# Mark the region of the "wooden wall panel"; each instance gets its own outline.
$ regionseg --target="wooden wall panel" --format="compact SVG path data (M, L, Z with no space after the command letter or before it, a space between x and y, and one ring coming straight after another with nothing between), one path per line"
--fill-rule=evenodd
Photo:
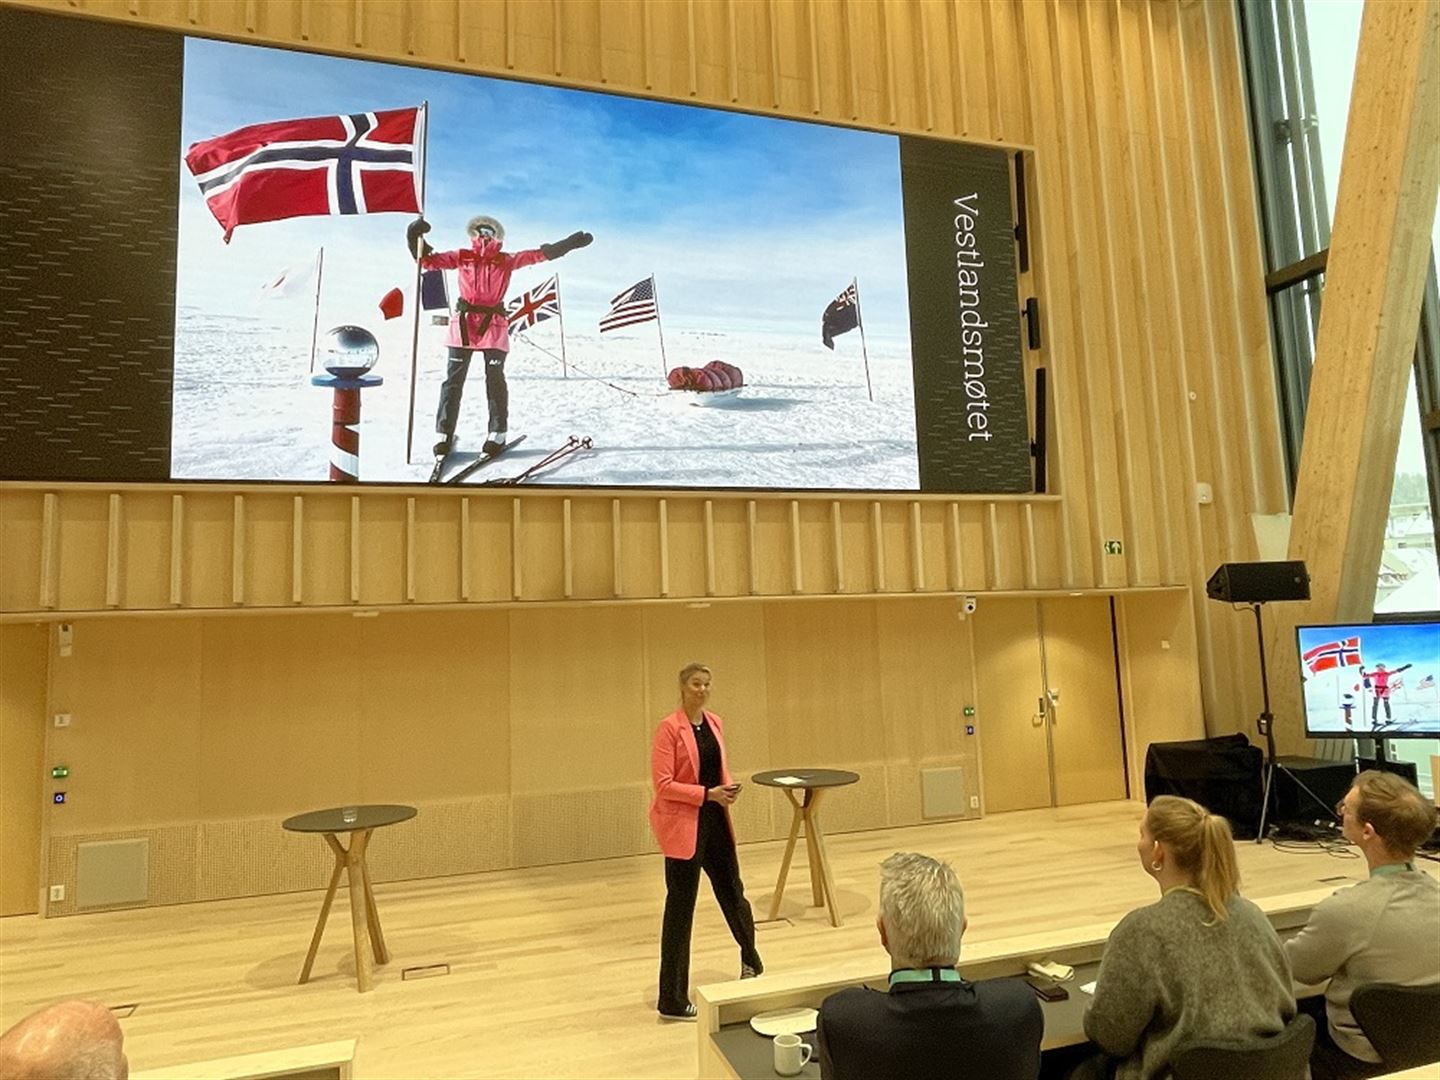
M0 862L5 866L0 878L0 917L37 912L40 883L41 817L46 808L42 779L47 721L47 655L49 627L42 625L0 625Z
M1032 288L1042 301L1045 346L1026 360L1048 366L1053 392L1052 489L1064 498L1054 521L1041 511L1034 529L1001 516L1002 534L1037 537L1027 557L981 548L995 539L967 505L963 516L964 589L1190 584L1207 720L1214 731L1236 728L1254 708L1244 640L1198 587L1218 563L1252 557L1247 515L1284 510L1285 499L1234 10L1224 4L1078 0L911 0L882 4L850 0L798 0L650 3L640 0L563 0L559 3L368 0L18 0L30 6L221 36L656 95L766 113L1011 143L1031 153ZM64 488L55 609L100 610L106 604L104 510ZM363 493L363 604L406 603L403 516L383 491ZM658 596L660 568L644 496L624 497L622 591L629 597ZM471 602L511 598L514 576L502 548L477 535L495 525L490 498L475 497L470 548ZM751 575L744 530L733 530L734 496L717 498L716 592L746 596ZM783 537L771 543L776 506L763 499L756 505L761 559L753 574L761 593L786 595L794 583ZM0 528L0 540L22 547L23 587L6 584L4 613L42 610L32 526ZM199 556L184 565L185 605L231 604L228 572ZM849 499L841 513L846 589L874 591L872 551L848 543L862 535ZM294 603L288 555L277 567L247 567L245 605ZM520 575L527 590L563 580L563 572L537 549ZM417 566L416 597L446 595L450 553L442 549L432 593L425 559ZM206 498L185 521L186 534L222 530L223 517ZM886 551L886 589L904 588L909 572ZM283 530L263 506L246 530ZM1212 505L1195 503L1197 480L1213 487ZM807 533L801 546L806 563L821 545ZM1109 539L1124 540L1124 555L1102 554ZM816 575L801 566L807 592Z

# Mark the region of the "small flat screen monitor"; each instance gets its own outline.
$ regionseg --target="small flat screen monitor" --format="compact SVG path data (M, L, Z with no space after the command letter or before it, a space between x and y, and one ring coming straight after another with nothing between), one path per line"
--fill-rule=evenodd
M1310 738L1440 738L1440 622L1303 626L1297 628L1306 733Z

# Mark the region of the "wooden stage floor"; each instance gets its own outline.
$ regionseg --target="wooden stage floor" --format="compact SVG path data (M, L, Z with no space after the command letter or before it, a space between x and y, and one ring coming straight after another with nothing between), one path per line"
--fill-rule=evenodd
M40 920L27 916L0 920L0 1029L47 1002L74 995L139 1006L123 1024L132 1070L351 1037L358 1039L356 1077L694 1077L697 1066L694 1025L659 1022L653 1010L663 889L661 858L656 855L377 886L377 901L393 961L377 971L375 991L361 996L355 989L347 907L339 898L309 985L296 984L322 894L315 892ZM870 954L885 963L874 927L880 859L897 850L913 850L952 860L966 889L970 942L1114 919L1158 896L1135 851L1140 803L1118 802L826 837L846 925L832 929L821 910L811 908L803 864L793 868L780 922L760 926L759 947L770 972L822 971L838 960ZM1291 854L1243 841L1238 845L1245 893L1255 898L1363 878L1364 861L1319 853ZM739 958L708 887L702 885L692 950L693 984L735 979ZM783 842L743 846L741 867L758 919L767 912ZM401 981L401 968L448 962L449 976Z

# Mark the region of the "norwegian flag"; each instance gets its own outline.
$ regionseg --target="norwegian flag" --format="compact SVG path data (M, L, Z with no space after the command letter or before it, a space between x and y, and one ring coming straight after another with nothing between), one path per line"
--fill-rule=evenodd
M224 229L227 244L237 226L304 216L350 215L383 212L419 213L425 124L423 107L269 122L252 125L191 145L184 159L216 219Z
M1361 659L1358 636L1315 646L1303 653L1302 659L1312 675L1343 666L1361 666Z
M510 332L517 332L533 326L539 322L559 315L558 274L540 285L523 293L511 303L507 312Z

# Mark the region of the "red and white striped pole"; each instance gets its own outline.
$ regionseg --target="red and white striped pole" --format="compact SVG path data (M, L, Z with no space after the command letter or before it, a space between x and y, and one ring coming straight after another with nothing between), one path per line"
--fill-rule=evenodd
M355 483L359 481L360 469L360 446L359 425L361 417L361 391L383 383L382 377L366 373L355 377L344 377L331 374L312 376L313 385L333 387L331 441L329 480L338 483Z

